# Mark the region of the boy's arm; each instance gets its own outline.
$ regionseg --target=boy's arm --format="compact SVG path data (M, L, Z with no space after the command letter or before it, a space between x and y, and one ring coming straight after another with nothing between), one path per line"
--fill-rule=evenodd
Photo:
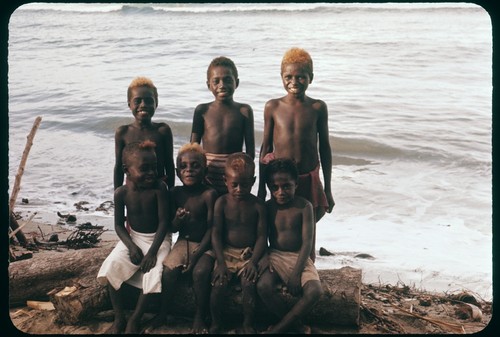
M214 220L211 237L212 248L215 254L216 258L216 267L213 272L212 279L212 285L216 284L217 282L222 285L227 283L230 279L230 275L227 269L223 253L223 239L222 239L224 227L224 197L217 198L214 208Z
M269 153L273 152L273 135L274 121L272 116L272 112L274 108L270 101L266 103L264 111L264 126L263 141L260 149L259 162L259 180L258 197L265 201L266 193L267 193L266 189L265 176L264 172L265 168L265 164L262 163L263 158Z
M319 152L324 181L324 190L329 204L328 213L331 212L335 204L332 193L331 188L332 157L332 152L329 139L328 116L328 112L326 104L323 102L321 102L321 106L319 110L319 115L317 127L318 131L319 147Z
M122 160L122 154L125 143L122 136L124 131L124 127L122 126L117 129L115 133L115 155L114 178L114 189L116 190L118 187L123 185L124 176Z
M170 229L170 224L169 226L170 218L170 209L169 204L167 198L167 188L163 183L159 183L159 188L156 194L158 214L158 226L152 243L141 264L141 269L143 272L147 272L156 265L156 261L157 253L160 247L164 240L167 233Z
M203 138L204 128L204 120L203 115L205 111L204 105L200 104L195 109L193 117L192 128L190 142L193 143L195 142L201 144L202 136Z
M248 105L246 105L245 122L245 133L244 137L245 145L245 150L248 155L253 159L255 158L255 145L254 122L254 117L252 108Z
M311 203L307 201L303 209L302 216L302 229L300 234L302 238L302 243L297 260L289 279L288 286L289 289L292 294L297 294L300 292L301 284L301 276L306 264L307 259L309 258L312 247L314 222L313 208Z
M257 205L257 209L259 214L259 219L257 227L257 239L255 245L253 249L253 253L251 258L251 262L257 267L258 263L266 250L267 246L267 217L266 208L263 202L259 200L260 201Z
M174 187L175 181L175 166L173 156L173 135L170 127L167 125L164 138L165 140L166 157L165 158L165 171L167 178L167 184L170 189Z
M129 233L125 227L125 202L124 202L126 191L126 186L120 186L115 190L114 195L115 212L114 213L114 223L115 231L120 240L123 242L129 251L131 262L137 265L142 261L143 255L141 250L132 240Z
M197 252L200 256L206 251L210 248L212 231L214 219L214 205L218 196L216 190L212 190L205 192L206 194L207 220L207 230L201 241Z

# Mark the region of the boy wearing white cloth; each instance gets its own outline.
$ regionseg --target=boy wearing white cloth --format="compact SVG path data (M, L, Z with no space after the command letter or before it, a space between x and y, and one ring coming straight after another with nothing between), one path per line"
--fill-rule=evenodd
M114 322L106 333L139 333L140 322L153 293L161 293L162 262L171 249L171 235L168 222L169 216L169 208L167 200L167 188L157 176L157 162L154 142L146 140L140 143L131 143L124 148L122 161L124 171L127 176L127 184L117 188L114 195L115 211L115 230L120 240L114 249L102 264L97 277L102 284L109 284L108 288L115 315ZM122 288L123 281L142 290L140 294L134 311L127 322L124 312L124 300L131 295L124 292ZM125 226L125 208L127 212L127 219L131 228L130 235Z

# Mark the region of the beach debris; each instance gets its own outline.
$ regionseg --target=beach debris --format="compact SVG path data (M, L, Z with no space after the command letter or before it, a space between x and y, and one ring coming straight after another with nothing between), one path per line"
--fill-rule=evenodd
M57 214L60 218L64 219L66 223L70 224L75 223L77 219L76 216L68 213L69 214L63 214L58 211Z
M319 255L322 256L334 256L335 254L322 247L319 250Z
M81 201L74 204L74 205L78 211L88 211L89 209L88 207L84 207L83 205L87 205L90 203L86 201Z
M475 305L467 303L464 303L459 305L455 312L458 318L465 320L480 321L482 320L482 311Z
M457 294L450 295L450 299L457 302L462 302L472 304L481 308L481 305L474 295L471 294L467 292L461 292Z
M52 234L48 241L42 241L34 237L35 244L40 247L47 248L45 249L57 248L60 246L65 246L70 249L74 249L91 248L95 247L100 242L100 238L101 234L107 230L103 226L93 225L89 222L83 224L77 225L75 230L71 232L71 233L65 240L59 241L57 234Z
M22 198L22 203L25 204L29 204L29 202L28 198Z
M114 208L114 202L112 201L106 201L102 203L94 210L98 211L102 211L106 213L109 213L110 210Z
M27 306L28 307L37 310L55 310L55 308L52 302L48 301L40 301L28 300L26 304Z
M105 231L104 226L95 226L88 222L77 226L77 230L71 233L66 240L66 245L70 248L78 249L83 248L88 248L95 247L96 244L99 243L101 234Z
M419 305L428 307L432 305L432 300L430 296L421 296L419 299Z
M360 253L358 254L353 257L363 259L369 259L371 260L376 259L374 257L369 254L364 253Z

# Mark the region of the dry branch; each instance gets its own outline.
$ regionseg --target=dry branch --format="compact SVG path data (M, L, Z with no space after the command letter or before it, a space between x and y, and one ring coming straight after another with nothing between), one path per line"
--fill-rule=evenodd
M21 180L24 170L30 149L33 144L33 140L37 130L41 122L41 118L39 115L35 120L31 131L27 137L27 141L17 173L15 179L14 187L13 188L12 193L9 204L9 208L11 212L14 210L15 201L16 201L18 193L19 193Z

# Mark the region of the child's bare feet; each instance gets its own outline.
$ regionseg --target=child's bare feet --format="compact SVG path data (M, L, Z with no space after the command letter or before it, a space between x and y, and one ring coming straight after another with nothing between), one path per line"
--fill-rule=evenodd
M111 326L105 331L105 334L122 334L124 331L127 323L125 319L124 318L122 319L115 319Z
M212 334L218 334L222 332L221 328L219 324L212 323L211 327L210 325L209 333Z
M195 334L208 334L208 330L206 324L205 324L203 319L199 317L195 317L193 322L192 333Z
M141 332L139 328L140 325L138 320L133 319L129 319L125 330L125 334L138 334Z
M143 331L148 334L160 327L167 324L168 320L168 319L167 315L160 313L159 313L146 323L146 327Z
M257 331L256 330L253 326L244 326L240 329L237 329L237 334L256 334Z

